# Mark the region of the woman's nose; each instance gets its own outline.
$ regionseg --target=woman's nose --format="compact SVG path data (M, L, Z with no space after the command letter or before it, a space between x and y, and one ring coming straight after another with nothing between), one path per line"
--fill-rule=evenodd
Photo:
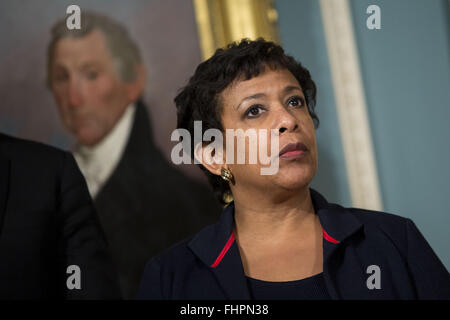
M278 127L279 133L281 134L285 132L294 131L298 129L298 122L294 115L284 108L279 109L279 115L278 122L279 120Z

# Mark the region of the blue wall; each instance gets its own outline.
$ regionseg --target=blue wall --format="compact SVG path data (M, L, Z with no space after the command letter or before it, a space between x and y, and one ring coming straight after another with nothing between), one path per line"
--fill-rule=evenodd
M448 0L350 0L363 81L384 209L388 212L411 218L419 228L448 269L450 269L450 209L447 203L450 196L450 81ZM318 112L322 123L317 133L321 153L327 152L326 163L319 162L319 172L325 165L330 167L319 173L315 183L318 190L326 190L325 194L330 198L345 205L349 204L349 194L338 128L329 67L319 6L317 0L277 0L276 5L279 15L281 41L285 48L309 68L319 87ZM381 30L369 30L366 26L366 8L373 3L381 8ZM334 170L339 172L328 181L327 175ZM340 189L335 192L329 188Z
M398 0L392 1L352 0L352 11L369 114L383 200L385 210L412 218L444 263L450 269L450 249L449 245L450 209L448 202L450 195L450 82L448 4L448 0ZM374 31L366 29L366 8L371 4L377 4L381 10L381 29Z

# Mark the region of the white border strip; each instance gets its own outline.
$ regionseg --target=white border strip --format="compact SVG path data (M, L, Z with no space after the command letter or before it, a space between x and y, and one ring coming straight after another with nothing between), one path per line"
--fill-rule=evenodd
M370 132L370 127L366 111L366 106L358 61L358 57L353 30L353 24L348 0L320 0L320 4L328 51L331 68L333 85L344 152L353 207L377 210L382 210L382 201L380 196L378 179Z

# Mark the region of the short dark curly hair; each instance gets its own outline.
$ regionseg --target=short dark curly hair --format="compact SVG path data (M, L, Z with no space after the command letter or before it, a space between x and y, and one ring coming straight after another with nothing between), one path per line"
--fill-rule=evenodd
M246 39L229 44L226 48L217 50L212 57L198 65L194 74L189 80L188 84L183 88L174 99L177 109L177 127L188 130L191 136L191 146L190 155L194 160L194 121L202 121L202 135L206 130L214 128L225 132L221 122L222 108L220 101L220 94L231 84L239 79L248 80L265 72L267 67L273 70L280 69L288 69L299 83L304 93L309 113L313 120L315 128L318 128L319 120L315 112L316 94L316 86L311 77L309 71L291 56L286 55L282 47L272 42L260 38L253 41ZM212 186L215 194L222 204L226 204L226 196L232 194L229 185L219 176L210 173L207 169L200 165Z

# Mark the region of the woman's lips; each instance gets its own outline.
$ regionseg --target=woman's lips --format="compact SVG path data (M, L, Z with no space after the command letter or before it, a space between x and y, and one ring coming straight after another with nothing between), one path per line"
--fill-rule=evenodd
M306 146L301 142L297 142L299 143L291 143L287 145L281 150L279 154L280 158L287 159L296 159L300 158L304 156L308 150Z

